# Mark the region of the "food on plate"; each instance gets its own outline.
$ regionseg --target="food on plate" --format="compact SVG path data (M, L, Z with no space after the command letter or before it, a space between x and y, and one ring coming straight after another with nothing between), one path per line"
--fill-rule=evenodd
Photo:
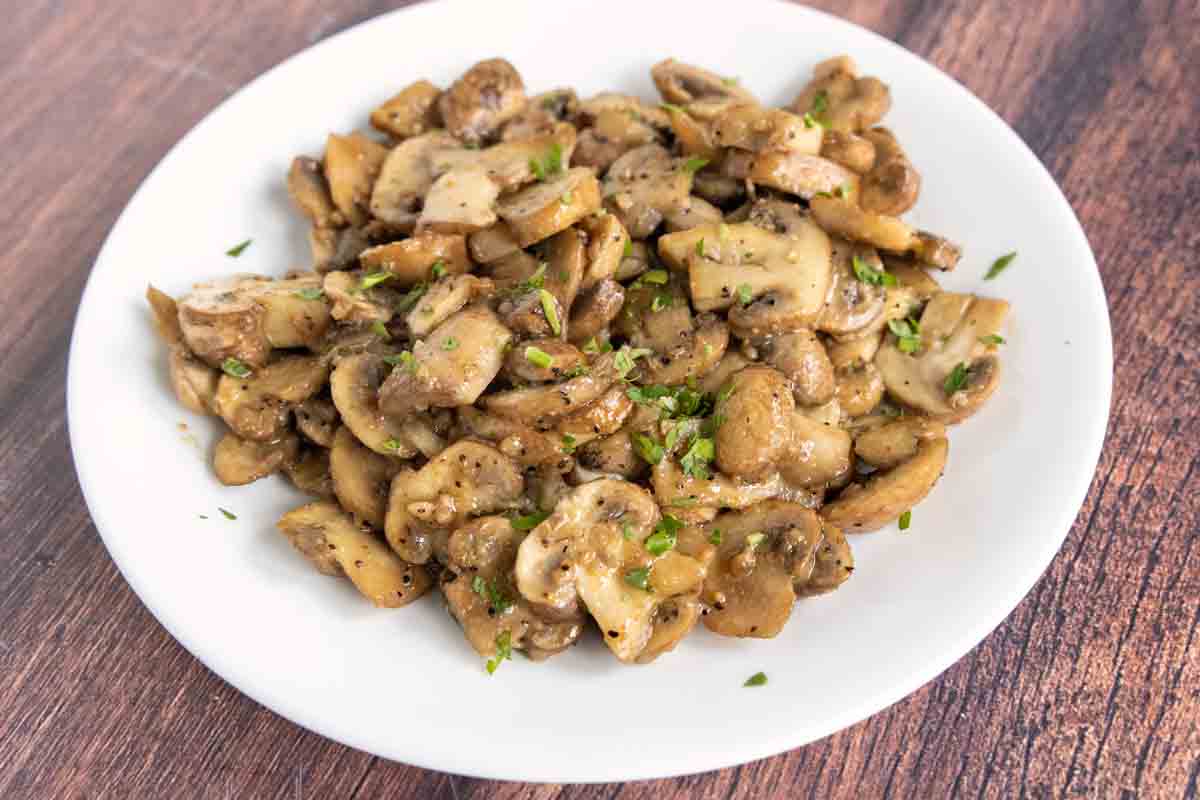
M842 55L818 64L809 83L788 107L768 107L732 77L668 58L651 69L661 103L610 92L583 99L564 87L531 96L520 73L504 59L482 60L445 89L417 79L369 114L375 132L330 133L321 156L297 155L285 177L288 193L310 227L311 268L275 277L239 274L196 286L177 300L152 287L147 294L167 354L170 385L185 408L225 423L212 458L217 480L234 487L280 473L314 499L282 516L277 528L321 573L346 578L373 605L396 609L436 589L491 673L516 650L537 661L560 653L593 630L621 663L648 663L670 651L698 626L730 637L775 637L797 602L836 590L855 571L849 536L912 519L911 510L933 490L949 459L947 427L977 413L999 384L1006 301L942 289L932 271L956 268L962 248L901 219L919 200L922 178L894 131L879 124L893 102L888 85Z

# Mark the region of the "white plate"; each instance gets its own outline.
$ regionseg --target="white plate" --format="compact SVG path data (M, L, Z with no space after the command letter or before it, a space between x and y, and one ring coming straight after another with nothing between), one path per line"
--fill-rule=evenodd
M537 781L611 781L711 770L794 748L860 720L910 693L961 657L1010 612L1050 562L1074 519L1097 463L1110 401L1111 343L1106 307L1094 260L1078 221L1048 174L1015 134L967 90L913 55L865 30L804 8L768 1L742 2L714 20L687 1L606 0L567 11L531 0L484 3L449 0L383 16L327 40L273 69L230 98L180 141L137 191L96 260L74 331L68 380L70 431L80 482L105 545L132 587L173 636L223 678L269 708L323 735L388 758L460 774ZM894 528L852 540L859 569L845 587L828 597L799 603L784 633L769 642L722 639L700 629L676 651L648 667L622 667L594 640L539 666L517 658L490 677L434 596L407 609L381 612L362 602L347 583L318 575L272 526L299 497L278 478L240 489L219 486L203 454L215 439L216 425L183 412L168 389L163 349L153 336L143 293L148 282L178 294L195 282L238 270L275 274L307 264L304 228L285 197L283 176L293 154L321 152L326 131L364 127L369 109L418 76L446 85L477 59L502 54L519 67L532 92L570 84L584 96L611 87L655 98L647 68L668 54L737 75L766 102L785 103L802 87L815 61L844 51L891 84L895 106L888 119L924 176L922 199L911 219L966 245L962 266L942 279L948 288L1002 295L1014 303L1003 384L983 412L953 432L949 469L903 535ZM1000 280L980 280L990 261L1013 249L1021 254ZM249 236L255 241L239 260L225 257L224 250ZM764 688L742 689L743 680L761 669L771 680ZM182 420L196 433L199 445L176 428Z

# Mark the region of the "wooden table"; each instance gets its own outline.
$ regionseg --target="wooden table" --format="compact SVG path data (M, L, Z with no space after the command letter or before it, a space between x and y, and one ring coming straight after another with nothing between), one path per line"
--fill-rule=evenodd
M310 734L249 701L206 670L154 621L116 572L92 526L72 473L64 409L66 355L74 311L96 251L133 190L175 141L220 101L270 65L336 31L385 10L386 1L29 0L5 5L0 33L0 197L0 276L0 650L0 797L273 798L513 798L920 797L1195 797L1200 783L1200 504L1198 496L1200 360L1200 100L1200 7L1194 2L1012 4L1003 2L820 2L910 48L963 82L1014 126L1056 176L1082 220L1100 262L1112 314L1116 365L1112 419L1098 473L1070 537L1047 572L1008 620L947 673L887 711L815 744L751 765L673 781L589 787L502 784L461 778L389 763ZM113 353L114 380L120 378L121 354Z

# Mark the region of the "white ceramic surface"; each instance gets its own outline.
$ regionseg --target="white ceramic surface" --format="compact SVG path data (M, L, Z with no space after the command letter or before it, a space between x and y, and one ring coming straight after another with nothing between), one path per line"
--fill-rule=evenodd
M601 781L665 776L713 769L770 755L827 735L891 704L940 673L992 630L1021 599L1054 556L1078 511L1098 459L1110 402L1111 344L1106 306L1094 259L1078 222L1049 175L1016 135L968 91L918 58L867 31L819 13L773 0L744 0L715 26L687 0L605 0L553 11L544 2L446 0L387 15L332 37L271 70L225 102L179 142L134 195L98 258L76 322L68 376L70 432L79 478L98 530L128 582L170 633L214 671L256 700L311 730L387 758L460 774L541 781ZM278 477L244 488L222 488L205 462L218 426L184 412L171 395L143 296L147 282L180 294L193 282L240 270L276 274L306 264L305 230L286 199L283 176L294 153L320 153L326 132L365 127L368 110L415 77L446 85L477 59L502 54L521 70L532 92L570 84L584 96L610 87L655 97L647 69L668 54L734 74L766 102L785 103L799 90L816 61L844 51L891 84L895 107L888 119L925 178L914 222L966 245L962 266L941 278L948 288L999 295L1013 301L1002 387L982 412L954 431L947 473L902 535L894 528L852 540L858 566L851 581L831 596L799 603L784 633L771 641L735 641L697 630L679 649L648 667L621 667L595 639L539 666L516 658L490 678L435 595L400 611L375 610L347 584L319 575L274 531L273 522L300 497ZM1000 280L980 280L992 259L1015 248L1021 254ZM770 677L766 687L743 689L743 680L761 669ZM239 260L223 250L250 236L255 241Z

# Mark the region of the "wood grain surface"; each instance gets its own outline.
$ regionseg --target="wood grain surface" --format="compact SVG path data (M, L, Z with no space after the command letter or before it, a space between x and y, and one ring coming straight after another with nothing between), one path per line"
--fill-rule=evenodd
M471 780L386 762L310 734L236 693L176 644L145 610L108 559L77 489L69 453L64 404L66 355L74 311L94 256L132 191L174 142L219 102L266 68L309 44L394 6L386 2L295 0L29 0L4 4L0 34L0 197L0 541L0 798L555 798L1194 797L1200 784L1200 481L1200 350L1200 7L1194 2L849 1L817 3L897 41L962 81L1016 128L1059 181L1087 230L1104 276L1116 343L1112 418L1097 475L1070 536L1047 572L1008 620L943 676L875 717L809 746L747 766L675 780L600 786L529 785Z

